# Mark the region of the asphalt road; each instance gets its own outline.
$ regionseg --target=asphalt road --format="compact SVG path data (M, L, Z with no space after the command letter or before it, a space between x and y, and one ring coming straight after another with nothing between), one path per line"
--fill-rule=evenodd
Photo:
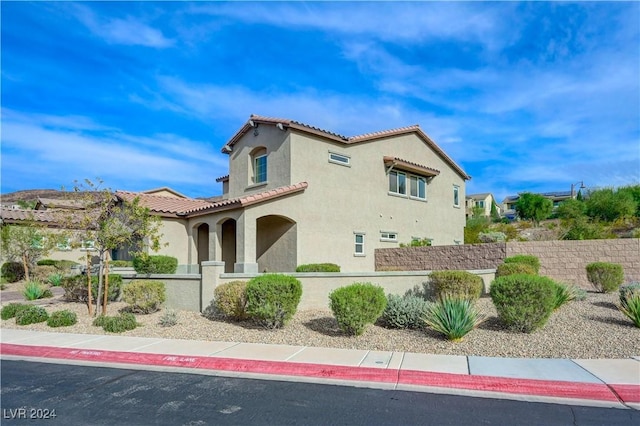
M640 425L640 411L560 405L400 391L378 390L341 386L220 377L204 375L93 367L21 361L3 360L1 364L1 425L290 425L548 425Z

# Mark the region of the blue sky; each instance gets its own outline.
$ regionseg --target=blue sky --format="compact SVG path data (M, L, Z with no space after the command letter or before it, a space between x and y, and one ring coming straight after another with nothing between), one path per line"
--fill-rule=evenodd
M2 193L23 189L72 187L74 180L101 178L109 188L135 191L167 186L192 197L219 195L222 187L214 179L227 173L227 157L219 150L252 114L289 118L349 136L418 123L473 179L467 183L467 193L493 192L500 202L504 196L522 191L570 190L571 184L582 180L588 188L640 183L640 3L456 2L452 3L314 2L1 2Z

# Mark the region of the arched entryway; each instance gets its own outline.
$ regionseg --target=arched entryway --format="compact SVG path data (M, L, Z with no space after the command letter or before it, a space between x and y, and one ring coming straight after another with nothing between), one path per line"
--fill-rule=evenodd
M236 220L232 219L227 219L221 224L220 241L221 250L222 252L221 259L225 264L225 273L234 273L234 266L236 262Z
M200 266L202 262L210 260L209 249L209 225L205 223L201 224L197 227L197 262Z
M297 266L297 232L296 223L287 217L274 215L270 215L261 217L257 219L256 238L256 255L259 272L294 272Z

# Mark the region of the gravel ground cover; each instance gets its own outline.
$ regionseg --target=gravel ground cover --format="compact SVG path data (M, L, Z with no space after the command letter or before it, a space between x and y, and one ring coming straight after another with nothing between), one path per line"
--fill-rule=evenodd
M127 336L154 337L177 339L242 342L273 344L439 354L498 357L555 358L587 359L592 358L623 358L640 355L640 328L635 327L617 308L618 294L588 293L586 300L570 302L555 312L544 327L531 334L517 333L503 330L490 298L484 296L476 304L486 317L485 322L466 336L463 341L455 343L446 340L431 330L406 330L388 329L378 324L368 327L363 335L356 337L346 336L340 330L330 310L299 310L285 329L267 330L248 322L235 323L216 318L208 318L197 312L177 311L178 325L163 328L159 323L164 311L148 315L136 315L139 327L120 335ZM51 328L44 323L22 326L16 325L14 319L0 321L0 327L67 333L108 334L98 327L93 326L85 304L77 303L66 303L60 295L50 299L36 301L50 313L57 310L68 309L78 314L78 324L69 327ZM109 303L108 315L114 315L126 305L121 302ZM0 293L1 305L9 303L8 291L20 289L13 285Z

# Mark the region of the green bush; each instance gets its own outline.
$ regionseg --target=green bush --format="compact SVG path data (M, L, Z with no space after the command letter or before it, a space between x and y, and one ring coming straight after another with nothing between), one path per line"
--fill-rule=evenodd
M393 294L388 294L386 306L382 314L382 319L385 325L390 328L394 328L403 329L407 328L412 329L420 329L424 324L423 318L431 304L419 296L411 295L402 296Z
M14 318L19 311L28 307L32 305L17 303L10 303L2 308L0 312L0 316L3 320L7 320L11 318Z
M247 306L247 293L246 295L247 282L243 281L231 281L231 282L220 285L214 289L214 302L218 311L227 317L235 321L241 321L247 319L247 314L246 310Z
M115 267L133 267L133 261L125 260L113 260L110 262L110 266Z
M28 281L25 285L23 292L25 299L30 301L45 298L49 298L54 296L51 291L38 281Z
M102 315L96 318L93 323L94 326L102 327L104 331L115 333L120 333L126 331L135 329L137 326L137 322L135 316L131 313L124 312L117 316L106 316Z
M132 312L147 314L155 312L159 310L162 304L166 299L165 283L159 281L143 280L135 280L123 287L123 300L129 305L128 308Z
M47 278L47 282L51 285L56 287L61 285L62 282L64 277L61 273L53 273L55 274L50 274Z
M474 301L478 299L482 293L483 285L482 278L467 271L434 271L429 276L434 292L436 301L446 296L450 296L456 298L465 298Z
M247 314L258 323L267 328L281 328L292 318L296 311L302 294L302 286L299 280L294 277L280 274L265 274L252 278L247 284L246 290L247 296Z
M25 325L43 322L48 320L48 315L46 311L43 307L35 305L30 305L25 308L17 311L15 316L16 320L16 324L21 325Z
M300 265L296 268L296 272L340 272L340 266L336 264L330 263L319 263L317 264L308 264Z
M77 316L74 312L67 310L62 310L60 311L56 311L51 314L47 321L47 325L51 327L60 327L69 326L73 325L77 323Z
M551 315L556 304L556 292L553 280L543 276L521 274L495 278L491 286L490 295L502 322L510 329L529 333L543 326Z
M634 282L619 288L619 295L620 305L618 306L619 310L633 322L635 326L640 328L640 283Z
M88 300L87 277L86 275L76 275L74 276L64 277L61 282L61 286L65 291L65 299L72 302L79 302L86 303ZM108 301L117 301L120 297L122 290L122 277L118 274L109 274ZM91 276L92 288L92 302L95 303L97 302L99 280L99 276ZM104 289L104 279L103 277L103 291Z
M175 274L178 264L177 258L163 255L145 255L138 256L133 258L132 264L137 274Z
M0 268L0 274L3 279L10 283L16 282L21 280L25 278L25 273L23 264L19 262L15 262L5 262Z
M368 324L373 324L383 313L387 302L383 288L369 283L355 283L348 286L339 288L331 292L329 296L330 302L330 307L336 319L341 330L350 335L358 335L362 334Z
M51 259L42 259L37 261L37 265L40 266L57 266L58 261Z
M426 325L430 328L444 335L448 340L459 341L472 330L484 321L484 316L479 313L475 307L473 301L463 298L445 296L436 302L430 305L423 319Z
M618 289L624 280L624 274L622 265L618 264L603 262L595 262L589 264L586 266L587 278L595 287L599 291L603 293L613 292Z
M495 277L507 276L517 274L523 274L536 275L535 268L529 264L523 263L504 263L497 266Z
M522 263L530 265L534 270L536 275L539 273L540 265L540 261L536 256L530 255L516 255L504 258L504 263Z

